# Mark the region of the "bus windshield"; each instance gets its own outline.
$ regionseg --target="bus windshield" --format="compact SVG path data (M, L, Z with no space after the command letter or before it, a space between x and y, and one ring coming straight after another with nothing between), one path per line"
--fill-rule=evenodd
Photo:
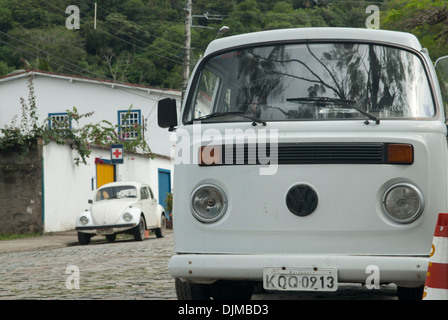
M372 119L419 119L430 118L435 115L435 108L425 69L419 57L411 52L393 47L373 44L353 43L308 43L304 44L288 44L248 48L232 51L212 57L201 64L198 75L194 78L191 92L183 118L184 123L191 123L196 120L206 122L227 122L260 120L266 121L366 119L366 114Z

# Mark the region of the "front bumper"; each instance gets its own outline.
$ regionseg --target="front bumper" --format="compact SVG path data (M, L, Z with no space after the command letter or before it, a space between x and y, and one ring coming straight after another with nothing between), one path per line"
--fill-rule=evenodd
M170 259L168 269L171 276L187 281L201 283L212 283L217 280L238 280L263 281L263 268L268 267L286 267L309 266L338 268L338 282L343 283L365 283L371 273L366 271L367 267L372 265L377 266L380 272L380 283L394 283L398 285L411 287L423 285L425 281L428 264L428 257L402 256L367 256L345 255L244 255L219 254L177 254Z
M137 224L133 223L129 223L127 224L103 225L99 226L78 226L76 227L76 231L86 233L104 235L117 233L122 232L135 227Z

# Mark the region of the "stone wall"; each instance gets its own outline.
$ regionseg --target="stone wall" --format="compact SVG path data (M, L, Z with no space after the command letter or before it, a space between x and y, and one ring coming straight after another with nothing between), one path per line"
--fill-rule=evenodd
M42 198L43 194L42 185L42 148L37 146L37 141L34 142L29 154L23 155L22 150L18 147L13 147L6 150L0 150L0 234L19 234L40 233L43 231L42 218Z

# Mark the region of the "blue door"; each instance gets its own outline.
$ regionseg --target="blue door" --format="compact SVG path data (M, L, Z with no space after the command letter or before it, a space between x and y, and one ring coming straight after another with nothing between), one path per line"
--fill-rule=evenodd
M159 201L158 201L166 210L166 205L165 201L167 194L171 192L171 175L170 170L162 169L158 169L158 186L159 192L158 197ZM169 214L167 214L167 218L169 221Z

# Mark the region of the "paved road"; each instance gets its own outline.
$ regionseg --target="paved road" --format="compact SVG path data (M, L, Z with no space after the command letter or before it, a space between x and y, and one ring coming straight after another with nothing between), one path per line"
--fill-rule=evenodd
M154 235L142 242L136 242L132 240L118 240L112 244L101 240L86 246L73 246L58 248L51 247L38 250L0 253L0 300L14 299L97 299L130 300L134 299L161 300L172 300L176 299L173 279L167 271L168 260L173 253L173 232L169 229L164 239L157 239ZM368 299L388 300L396 298L396 288L392 285L384 286L379 290L369 290L359 285L342 285L337 293L257 293L253 295L254 300L278 299L285 300L297 299L302 300L347 299L353 300Z

